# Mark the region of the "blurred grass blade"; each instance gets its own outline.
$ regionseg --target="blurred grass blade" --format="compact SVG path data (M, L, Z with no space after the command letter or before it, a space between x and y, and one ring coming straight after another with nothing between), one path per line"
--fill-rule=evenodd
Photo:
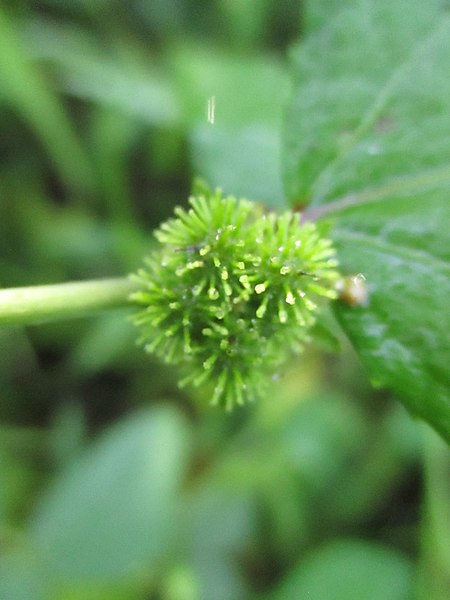
M181 122L181 108L168 72L155 66L152 55L148 53L141 53L136 46L116 39L114 45L105 48L94 35L72 25L45 19L35 18L25 25L29 53L33 58L48 63L57 75L58 82L63 91L69 95L94 103L109 110L123 113L137 122L153 125L175 127Z
M84 191L92 185L92 175L88 160L60 101L28 56L20 39L13 19L0 6L0 77L2 94L11 105L31 128L45 149L63 181L68 185Z
M93 153L99 185L110 219L123 227L135 225L135 217L132 208L131 188L127 166L132 143L135 139L138 131L138 125L136 120L116 110L102 107L93 112L91 135Z
M450 595L450 454L448 449L434 432L424 427L423 432L425 468L425 493L424 520L422 532L422 563L421 576L419 584L420 593L418 597L422 600L447 600Z

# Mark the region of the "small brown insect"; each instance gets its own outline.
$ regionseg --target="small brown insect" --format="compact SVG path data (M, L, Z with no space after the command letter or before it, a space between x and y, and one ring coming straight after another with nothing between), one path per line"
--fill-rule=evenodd
M366 283L366 277L361 273L358 274L344 277L336 284L336 289L339 295L339 299L349 306L366 306L368 302L368 291Z

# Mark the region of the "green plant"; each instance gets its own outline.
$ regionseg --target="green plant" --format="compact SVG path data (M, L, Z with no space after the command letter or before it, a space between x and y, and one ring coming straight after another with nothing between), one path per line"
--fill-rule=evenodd
M215 382L211 404L222 403L228 408L260 395L268 376L283 360L291 350L300 351L315 320L314 313L318 307L314 300L321 297L336 298L336 292L332 284L338 279L337 263L331 241L320 236L317 227L311 222L300 225L300 216L290 212L278 216L274 213L264 214L261 207L254 203L206 191L190 198L191 210L176 209L177 218L164 223L155 233L162 247L147 259L146 266L133 277L140 289L132 294L131 299L143 307L133 319L141 331L141 341L149 352L155 351L168 362L187 361L191 371L183 383L193 382L198 385L206 381Z
M47 1L43 3L10 3L0 11L0 286L0 323L0 367L0 597L36 600L140 600L151 597L173 600L321 599L332 600L447 600L449 596L449 484L450 394L448 381L449 211L450 20L442 0L311 0L307 1L213 0L201 12L191 0L119 3ZM340 281L332 261L321 275L298 249L277 244L278 223L319 245L331 239L327 261L339 260ZM217 200L218 224L209 225L217 193L195 188L193 214L185 207L161 227L186 197L193 174L245 201ZM225 408L260 392L261 400L226 414L207 405L213 396ZM312 344L280 370L279 363L310 338L326 342L325 351ZM233 219L248 210L241 227L218 233L233 203ZM202 384L179 391L175 374ZM288 31L301 38L285 61ZM324 310L305 311L298 290ZM207 233L195 217L205 197ZM294 257L291 273L269 259ZM149 356L134 342L142 326L142 342L160 357ZM215 97L215 119L207 119L208 100ZM264 223L266 238L260 249L255 234ZM254 260L239 260L240 241ZM135 270L147 254L142 270L128 279L122 275ZM223 372L228 372L226 386L217 385ZM273 371L281 376L267 388ZM341 300L326 302L337 291Z
M187 362L190 372L180 384L214 382L211 404L223 404L228 409L260 396L274 370L294 351L299 352L308 339L320 298L336 299L335 284L339 278L335 253L330 240L321 236L318 228L312 221L301 224L299 215L289 212L279 215L264 212L256 203L223 196L219 190L213 193L202 184L200 193L190 198L191 210L175 209L177 217L162 224L155 234L162 246L146 259L146 268L131 276L131 281L120 279L18 289L0 291L0 323L21 324L86 315L99 310L136 305L141 307L132 318L140 331L140 341L148 352L155 352L167 362Z
M411 413L427 421L450 440L450 401L447 379L448 357L446 340L447 300L449 293L447 232L450 219L446 189L450 176L448 165L448 141L439 142L439 132L446 121L449 93L446 78L439 75L443 63L450 59L448 39L449 19L437 0L425 15L414 11L407 24L401 25L403 0L399 0L385 9L377 8L372 15L374 34L367 45L359 10L350 2L342 7L337 25L328 24L329 38L313 27L323 16L320 6L310 10L311 30L293 56L293 70L298 82L287 114L284 138L284 169L288 206L301 208L303 220L319 222L324 217L332 223L331 233L344 273L362 273L371 301L353 309L341 303L335 311L364 363L375 386L390 388L400 396ZM236 352L236 339L244 337L250 354L264 343L267 360L274 367L281 358L280 349L302 341L311 322L311 311L298 310L302 304L296 290L332 295L333 291L322 286L326 273L284 240L278 244L285 226L295 238L299 231L292 216L255 218L254 233L249 226L242 254L222 250L222 239L241 242L237 231L224 230L217 241L199 226L198 213L216 231L260 209L242 202L232 218L223 210L207 208L198 200L190 217L177 213L186 223L180 228L173 224L161 228L157 236L172 247L163 258L149 260L150 279L142 272L133 280L148 289L134 295L135 302L152 304L134 320L145 327L144 344L169 360L187 355L193 368L187 377L197 383L204 379L215 379L214 403L222 399L229 406L250 396L264 378L252 369L228 367L217 357ZM134 287L121 281L97 288L80 312L120 304ZM22 291L4 292L0 322L25 322L28 313L21 303ZM301 263L274 285L270 260L281 245ZM250 311L230 324L217 323L210 328L207 305L210 301L216 316L223 312L225 321L241 305ZM365 50L364 72L355 74L355 66L348 56L358 42ZM194 296L198 309L179 304L179 291L185 284ZM381 35L386 17L401 33L395 43ZM286 336L278 337L277 328L288 314L294 315L295 328L285 327ZM244 256L258 254L257 237L264 236L262 264L257 257L246 262ZM319 260L321 243L312 224L300 230L318 242ZM59 312L41 302L36 318ZM203 269L218 274L220 286L203 278ZM250 330L242 324L238 337L237 323L251 323L255 311L257 325ZM165 277L170 282L167 305L163 302ZM225 276L249 278L247 283L226 281ZM328 63L322 61L322 43L330 50ZM196 219L192 235L188 234L189 219ZM217 267L211 262L217 249L216 259L227 265ZM270 287L260 295L259 291L270 278ZM160 268L157 260L165 261L168 269ZM335 272L330 268L327 275L335 280ZM286 284L292 276L300 282ZM242 261L244 266L242 275L237 275ZM252 381L244 394L242 385ZM216 342L224 348L214 351ZM345 20L352 26L341 27ZM231 161L228 171L235 171ZM293 306L287 299L296 298Z

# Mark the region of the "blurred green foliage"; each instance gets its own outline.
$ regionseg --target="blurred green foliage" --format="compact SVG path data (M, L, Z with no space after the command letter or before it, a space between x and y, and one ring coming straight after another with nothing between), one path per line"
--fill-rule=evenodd
M303 600L445 600L450 590L448 451L435 435L417 425L386 393L372 391L353 353L343 338L339 356L312 349L287 367L264 400L227 415L209 408L207 396L177 389L172 369L155 362L134 346L134 330L120 310L95 319L0 331L0 594L3 600L237 600L244 599ZM206 4L190 0L134 0L126 4L111 0L20 0L0 5L0 283L2 287L120 275L135 269L153 242L150 231L188 196L192 176L198 175L236 195L245 195L278 209L285 205L280 173L280 125L290 86L285 57L287 46L302 33L301 2L258 0L214 0ZM216 123L207 123L207 102L216 97Z

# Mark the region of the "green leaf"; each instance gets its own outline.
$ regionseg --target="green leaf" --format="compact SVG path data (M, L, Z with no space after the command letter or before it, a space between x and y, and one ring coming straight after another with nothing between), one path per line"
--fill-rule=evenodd
M310 29L303 46L294 52L294 70L298 83L288 115L285 136L285 180L291 203L311 205L304 212L306 218L332 217L335 225L333 234L343 273L364 274L369 293L368 307L340 306L336 312L375 384L389 388L399 395L411 413L425 419L450 442L450 393L448 375L450 355L447 337L450 324L448 306L450 288L449 243L450 211L450 139L447 134L450 124L450 18L442 3L435 0L431 2L347 0L338 6L325 1L312 4L308 18Z
M298 83L288 114L285 130L285 179L290 200L320 204L341 195L380 187L398 179L422 178L425 172L444 166L445 180L450 181L450 140L446 133L449 124L450 82L446 76L450 61L450 18L441 0L424 3L417 0L384 0L374 3L369 0L346 0L325 10L323 27L311 33L294 53L294 73ZM328 3L323 0L309 3L316 18Z
M186 437L185 424L176 413L164 408L136 415L118 424L104 435L81 459L60 475L43 499L34 516L30 532L42 557L55 574L64 581L93 582L97 583L120 580L135 575L144 568L153 573L163 558L170 540L170 534L186 453Z
M340 539L332 542L306 557L293 571L283 583L278 591L269 598L273 600L406 600L411 599L412 585L412 569L406 559L395 551L381 545L349 539Z
M409 198L394 199L362 208L348 209L336 225L335 238L341 263L347 272L364 273L369 292L369 307L350 307L342 305L337 308L338 317L358 351L375 385L389 387L400 396L411 413L421 417L431 424L450 441L450 402L448 380L449 351L448 342L449 321L448 300L450 296L450 246L438 243L446 238L450 219L450 205L444 205L439 194L421 194L413 201Z

